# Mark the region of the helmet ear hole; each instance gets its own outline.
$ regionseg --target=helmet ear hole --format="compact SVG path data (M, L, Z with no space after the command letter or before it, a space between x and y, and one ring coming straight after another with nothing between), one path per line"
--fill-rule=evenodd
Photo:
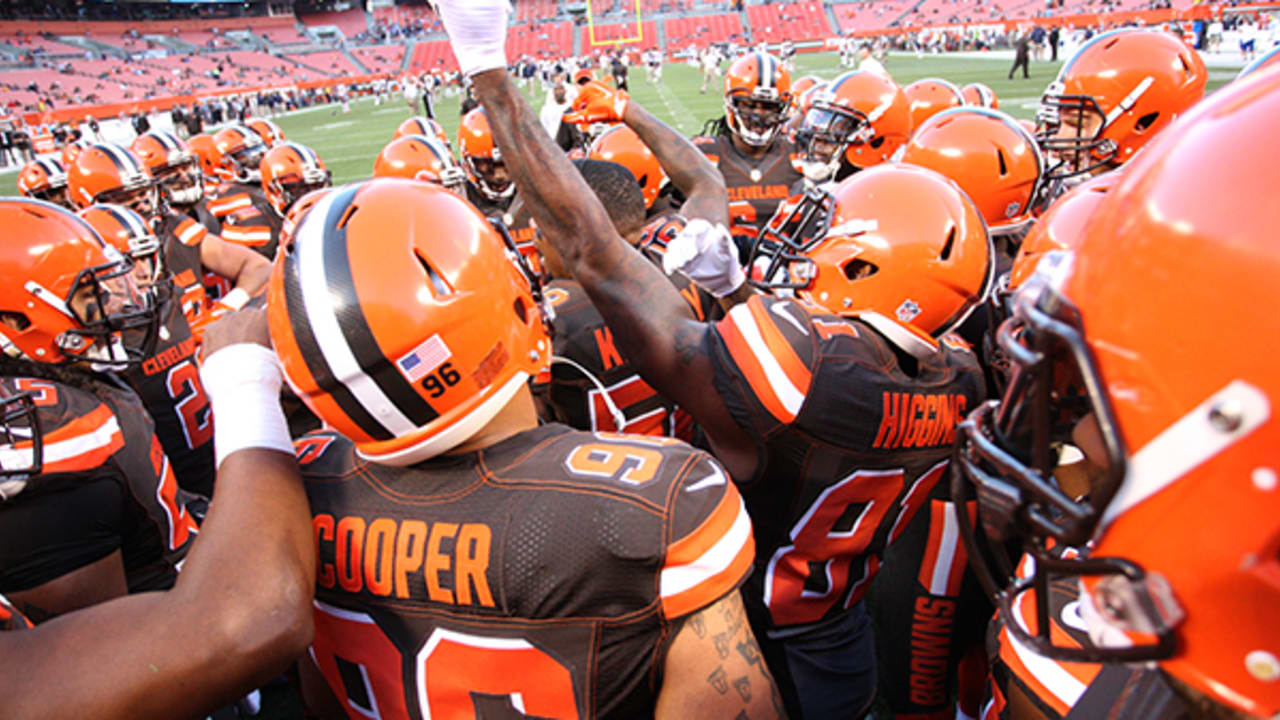
M869 144L872 149L877 149L883 144L885 140L885 136L877 136L872 138Z
M32 324L28 317L24 314L20 312L10 311L0 311L0 323L19 331L26 331Z
M1156 122L1159 116L1159 112L1155 112L1142 116L1135 124L1135 132L1144 132Z
M528 325L528 313L524 299L521 297L517 297L513 304L515 313L521 324Z
M1003 176L1008 174L1008 169L1004 154L1002 150L997 148L996 152L999 166L999 174Z
M869 262L855 258L846 263L843 268L846 278L850 280L857 280L866 278L871 276L878 272L878 266Z
M431 283L436 296L442 297L453 293L448 284L442 276L437 273L425 257L419 253L415 253L415 256Z
M956 236L956 228L953 226L950 231L939 256L940 260L945 261L949 260L953 249Z

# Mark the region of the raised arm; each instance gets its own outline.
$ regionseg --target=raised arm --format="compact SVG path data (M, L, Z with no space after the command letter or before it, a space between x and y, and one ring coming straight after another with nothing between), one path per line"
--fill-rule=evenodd
M632 129L652 152L675 186L686 198L681 215L690 220L701 218L713 224L729 225L728 198L722 175L689 140L630 99L625 92L599 82L590 82L581 87L573 105L576 111L566 116L566 120L574 123L623 122Z
M219 463L215 499L174 588L167 592L132 595L65 615L29 630L0 633L0 716L10 720L45 718L163 719L204 715L268 681L305 650L313 635L310 602L313 592L315 555L308 506L291 448L268 449L252 437L276 437L276 446L288 442L259 419L229 411L219 414L219 422L239 423L240 450L233 441L222 444L232 451ZM232 383L204 382L215 406L223 399L251 408L270 394L269 390L256 397L233 379ZM230 338L215 324L206 337L206 348L217 349ZM248 311L260 319L260 339L266 341L265 312ZM253 367L253 355L233 359L243 369ZM274 430L285 427L277 405ZM250 336L242 335L232 342L247 342ZM219 432L214 442L229 440Z
M605 319L621 349L651 386L689 411L703 427L730 472L751 474L756 462L753 444L733 421L720 397L712 390L713 368L708 353L710 327L689 317L685 301L660 270L634 250L616 232L607 213L573 166L542 128L536 115L509 79L503 59L491 60L472 74L472 86L485 109L495 139L506 164L537 225ZM459 47L459 35L497 33L496 51L499 56L505 24L497 7L503 0L444 4L446 23L461 59L469 51ZM483 15L491 3L495 17ZM464 60L464 70L475 64ZM483 42L496 42L489 36Z

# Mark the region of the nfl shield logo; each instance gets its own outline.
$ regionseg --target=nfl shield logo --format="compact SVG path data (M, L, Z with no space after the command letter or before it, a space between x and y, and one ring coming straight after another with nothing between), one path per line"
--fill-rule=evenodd
M921 313L921 307L912 300L907 299L897 308L896 313L897 318L900 322L909 323Z

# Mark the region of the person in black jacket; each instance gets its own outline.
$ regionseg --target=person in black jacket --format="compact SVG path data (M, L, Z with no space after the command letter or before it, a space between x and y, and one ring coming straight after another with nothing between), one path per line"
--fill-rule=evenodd
M1017 37L1014 44L1015 52L1015 58L1014 63L1009 72L1008 78L1013 80L1013 75L1021 65L1024 75L1024 79L1029 77L1028 69L1030 34L1027 32L1020 32Z

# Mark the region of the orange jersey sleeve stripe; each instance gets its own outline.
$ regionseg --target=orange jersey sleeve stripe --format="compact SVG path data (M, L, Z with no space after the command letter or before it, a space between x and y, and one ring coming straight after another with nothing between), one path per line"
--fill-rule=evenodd
M772 357L776 359L787 378L802 394L808 394L812 380L812 374L778 327L763 301L757 301L748 305Z
M761 327L752 308L761 304L757 297L746 303L735 306L717 326L731 356L760 401L776 419L785 424L794 421L804 402L812 376L766 316L765 320L772 333L773 345L766 336L767 330Z
M671 619L687 615L713 603L738 586L750 571L755 551L750 522L740 496L731 486L725 496L731 496L735 506L734 521L718 540L692 561L675 565L668 563L660 573L660 594L664 616Z
M45 435L43 439L43 473L70 472L89 470L99 467L113 454L124 446L124 438L116 417L105 405L99 405L95 410ZM23 442L0 451L0 456L16 453L15 466L29 465L31 461L31 442Z
M181 243L190 246L194 246L200 243L207 236L207 228L194 220L188 219L181 222L175 230L175 234Z
M248 194L244 193L237 194L217 199L208 203L208 208L215 216L220 217L236 210L252 206L252 200Z
M999 638L1001 659L1022 682L1064 717L1101 670L1101 665L1093 663L1061 662L1043 657L1018 641L1007 627L1002 627ZM1005 623L1017 622L1021 629L1028 632L1035 615L1035 597L1029 593L1022 593L1014 600L1012 618L1004 618ZM1051 620L1050 636L1055 644L1072 647L1079 647L1078 643Z

